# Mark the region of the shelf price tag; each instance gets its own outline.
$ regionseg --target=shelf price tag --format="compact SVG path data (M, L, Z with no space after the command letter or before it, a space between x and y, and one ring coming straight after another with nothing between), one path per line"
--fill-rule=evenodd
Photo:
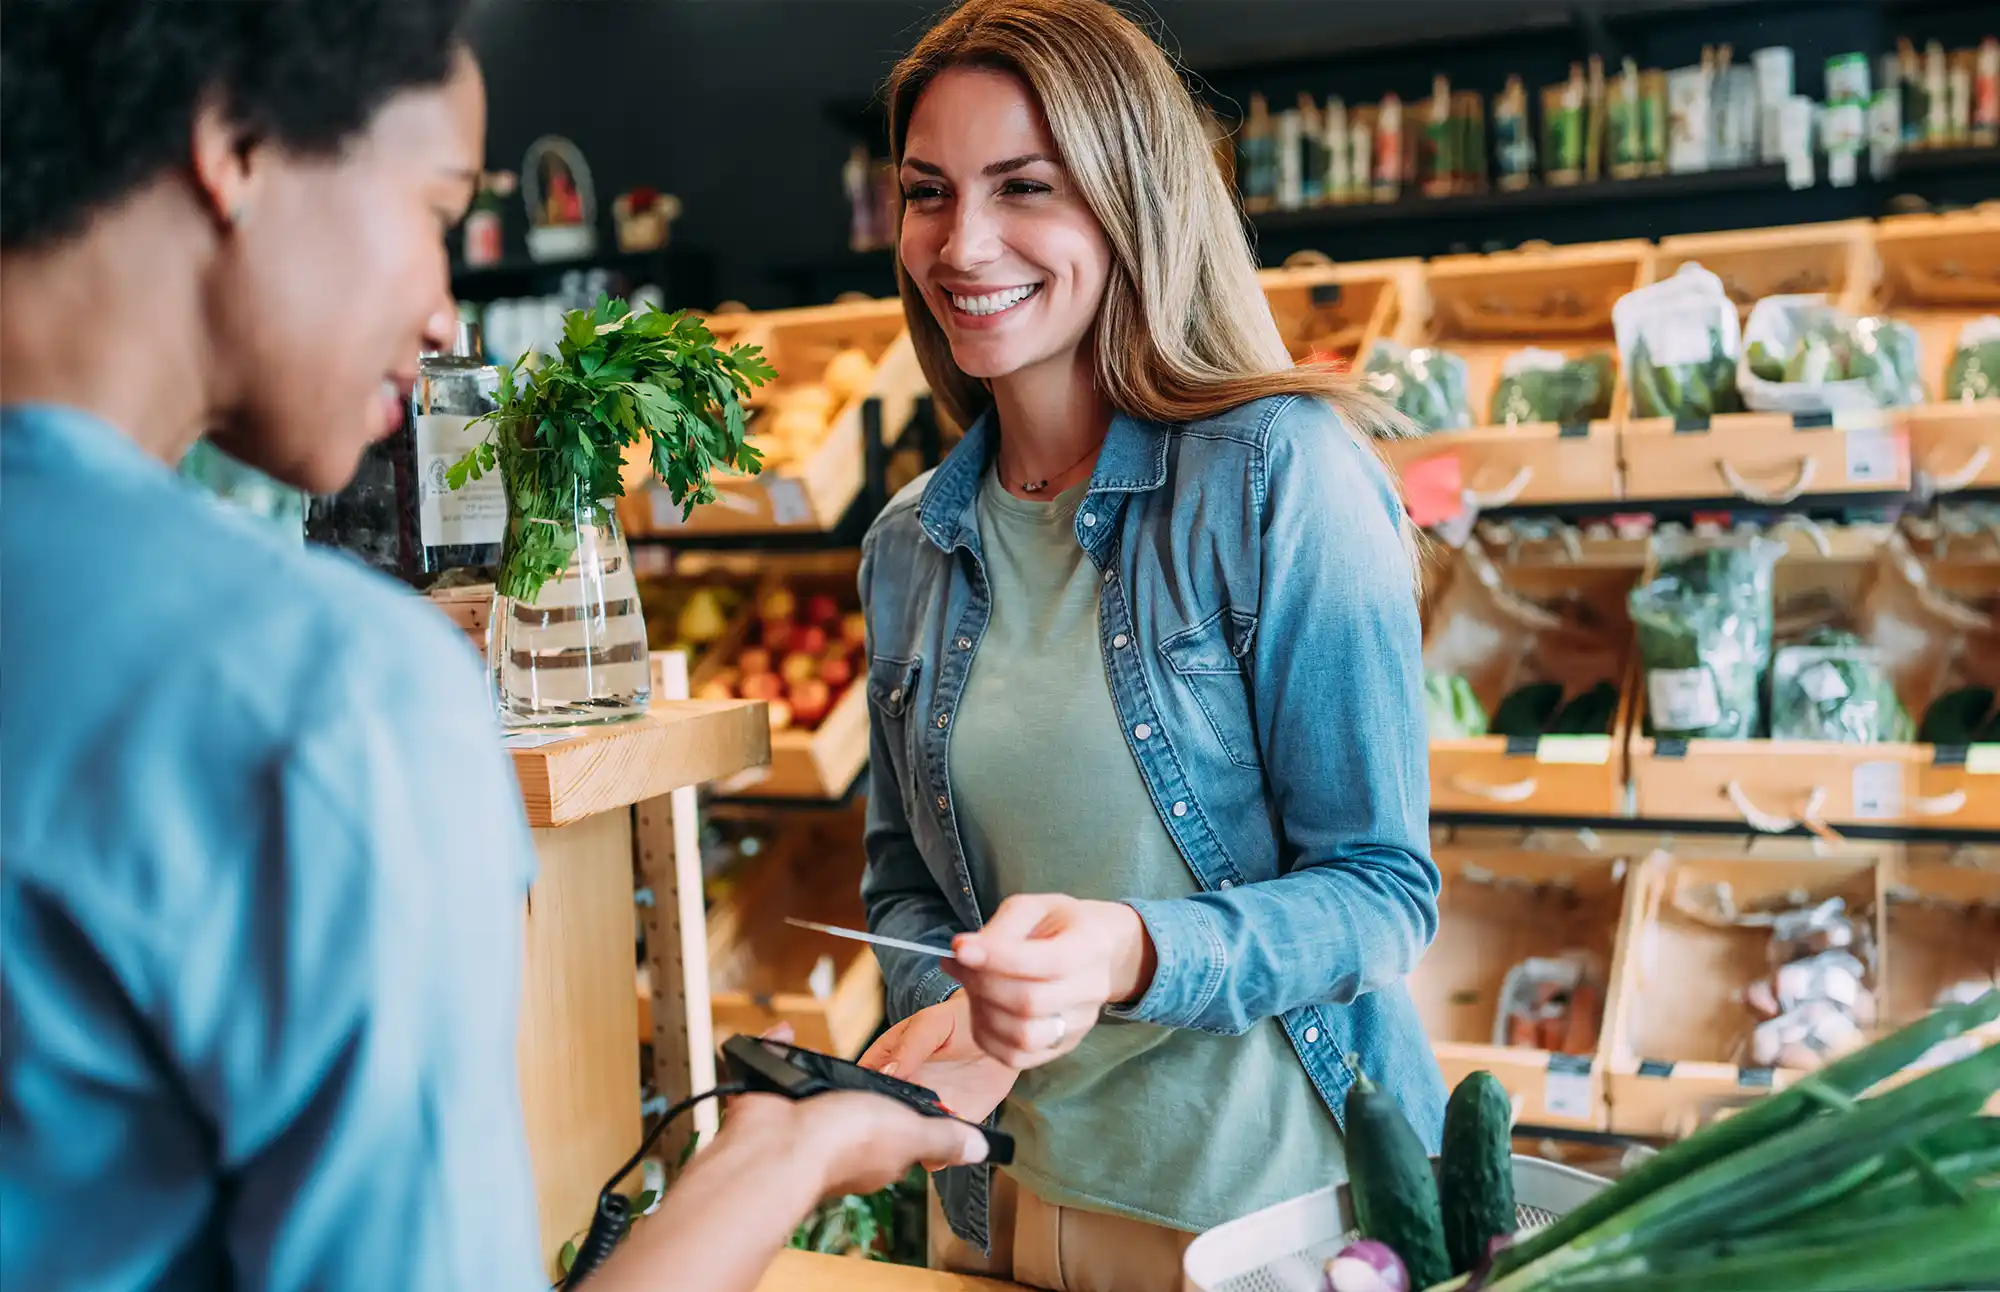
M1860 820L1898 820L1904 816L1905 776L1903 763L1889 761L1876 761L1857 764L1852 772L1852 795L1855 819Z
M1892 485L1901 475L1908 455L1907 436L1879 425L1847 428L1844 432L1847 484Z
M1611 737L1607 735L1546 735L1541 737L1536 748L1536 759L1538 763L1549 764L1607 765L1611 752Z
M1591 1060L1587 1055L1551 1054L1545 1075L1543 1101L1545 1114L1578 1120L1590 1120L1595 1113L1590 1082Z
M1964 766L1967 774L1984 775L2000 775L2000 743L1971 744L1967 749Z

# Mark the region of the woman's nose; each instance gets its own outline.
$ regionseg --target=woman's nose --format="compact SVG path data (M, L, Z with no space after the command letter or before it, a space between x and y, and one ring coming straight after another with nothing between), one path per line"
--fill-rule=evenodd
M955 210L945 242L940 250L940 259L946 267L957 270L970 270L997 258L1000 245L998 225L984 202L959 203Z

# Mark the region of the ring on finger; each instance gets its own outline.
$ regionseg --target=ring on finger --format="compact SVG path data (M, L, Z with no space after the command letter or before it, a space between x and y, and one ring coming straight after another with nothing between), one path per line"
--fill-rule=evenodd
M1056 1029L1054 1037L1045 1048L1052 1049L1059 1049L1066 1039L1068 1030L1066 1017L1060 1014L1052 1016Z

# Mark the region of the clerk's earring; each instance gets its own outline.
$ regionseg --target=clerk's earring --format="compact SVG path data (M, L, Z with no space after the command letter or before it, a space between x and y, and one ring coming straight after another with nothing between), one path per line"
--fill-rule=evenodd
M227 221L232 231L241 227L246 217L247 207L244 203L238 202L230 207L227 213Z

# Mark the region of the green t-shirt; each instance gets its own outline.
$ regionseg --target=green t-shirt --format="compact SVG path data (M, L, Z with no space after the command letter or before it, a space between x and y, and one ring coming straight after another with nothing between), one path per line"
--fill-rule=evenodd
M1124 738L1104 672L1103 649L1135 649L1131 643L1100 644L1100 573L1076 540L1073 524L1085 485L1047 502L1016 499L988 472L978 500L979 529L993 608L954 720L949 766L959 821L988 912L1006 895L1056 891L1087 899L1172 898L1198 892L1195 878L1160 820ZM1129 1216L1186 1231L1200 1231L1345 1177L1338 1130L1276 1020L1264 1020L1240 1038L1131 1022L1101 1021L1069 1055L1023 1074L1003 1110L1003 1126L1018 1142L1012 1175L1046 1202Z

